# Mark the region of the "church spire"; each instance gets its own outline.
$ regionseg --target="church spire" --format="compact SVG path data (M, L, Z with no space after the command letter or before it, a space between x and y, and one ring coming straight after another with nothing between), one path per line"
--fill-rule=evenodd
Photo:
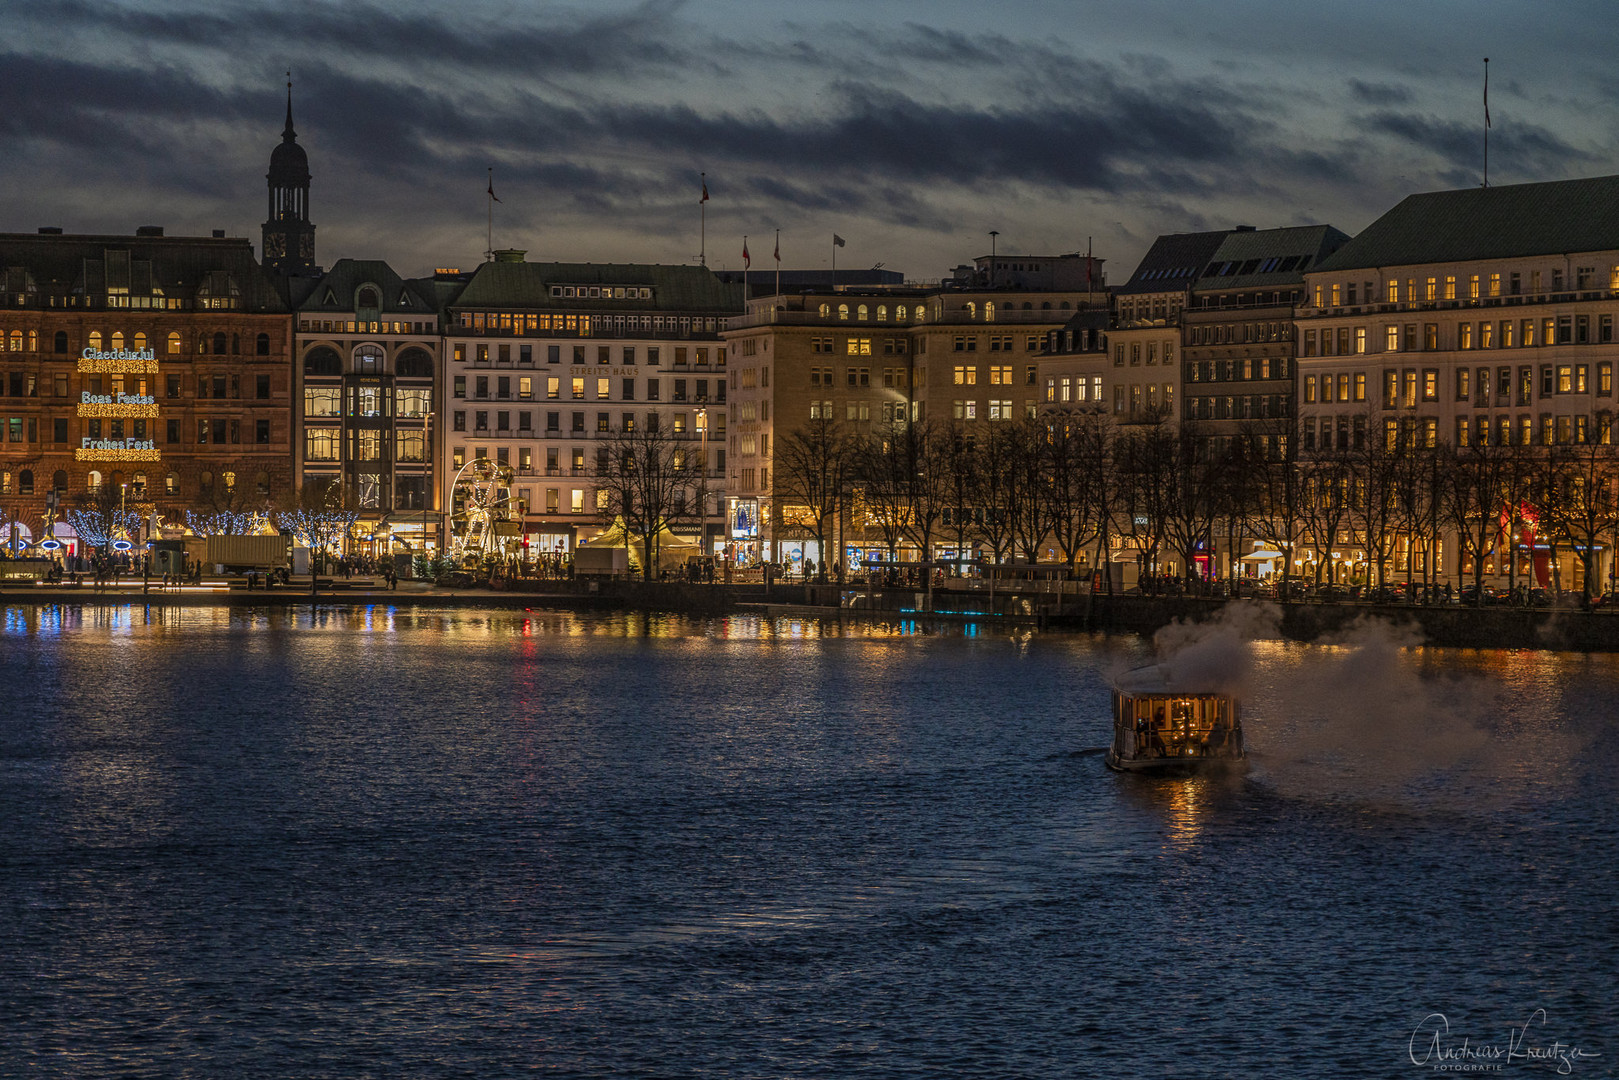
M293 124L292 107L292 84L289 69L287 75L287 100L286 121L283 133L283 142L294 142L296 138Z

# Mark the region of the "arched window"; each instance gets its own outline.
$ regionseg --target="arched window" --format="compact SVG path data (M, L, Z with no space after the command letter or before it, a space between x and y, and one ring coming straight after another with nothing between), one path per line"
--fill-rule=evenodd
M144 498L147 493L147 476L143 473L135 473L132 478L130 492L130 494L139 498Z
M23 347L23 334L21 330L12 330L9 335L10 351L22 351Z
M268 497L270 494L270 478L268 472L260 470L256 474L255 481L257 494L261 497Z
M830 317L830 304L822 303L819 308L819 316L824 319Z
M38 330L30 330L28 333L28 342L27 347L29 352L37 352L39 343Z
M306 356L304 366L306 376L339 376L342 372L342 363L338 354L331 347L321 346L310 351Z
M1043 301L1041 306L1041 310L1051 310L1051 305L1049 301ZM1025 308L1027 308L1029 304L1025 304Z
M975 302L970 301L966 303L965 307L969 320L977 318L977 306Z
M914 322L921 325L925 320L925 308L919 304L914 309Z
M68 477L66 470L56 470L53 475L52 480L52 487L58 494L65 493L67 489Z
M1060 309L1065 311L1070 310L1070 303L1066 300L1061 302Z
M862 304L857 307L857 319L863 322L868 319L868 305Z
M270 353L270 339L268 333L259 333L256 338L255 353L259 356L268 356Z
M68 334L64 331L57 331L54 336L53 347L54 352L60 354L64 354L68 352Z
M356 347L353 354L355 362L354 370L365 373L379 373L383 370L385 354L381 348L374 344L363 344Z
M180 355L182 348L182 344L179 332L170 332L167 337L167 353L170 355Z
M19 474L19 494L24 495L32 495L34 492L34 480L32 470L24 469Z
M212 472L204 471L199 474L199 490L206 495L212 493L213 479Z
M234 491L236 480L236 474L232 471L226 471L221 474L224 485L227 492Z
M886 305L878 305L876 309L876 318L878 322L885 322L887 319L887 309Z
M849 317L849 308L847 304L840 304L838 310L838 317L840 321L847 321Z
M147 348L147 336L142 332L137 332L133 338L133 349L143 351Z
M895 318L897 322L905 322L907 315L907 309L905 305L900 305L896 307Z
M87 475L87 490L92 494L99 492L103 481L102 474L96 470L91 470Z
M109 346L110 350L115 351L123 349L125 344L124 334L120 331L114 331L110 337L110 342Z
M984 317L986 322L995 320L995 303L992 301L985 304L985 312Z
M376 289L366 285L358 291L356 302L357 308L361 311L370 310L374 311L380 307L379 295Z
M178 495L180 491L180 478L177 472L172 471L167 474L165 481L165 493L171 496Z
M433 362L431 357L425 350L415 347L404 350L395 360L395 374L400 377L415 378L431 378L433 374Z
M91 331L88 336L88 345L90 348L98 351L102 349L103 341L100 331Z
M234 332L231 336L231 355L240 355L240 335Z
M222 332L216 332L213 336L213 353L216 355L224 355L226 350L226 335Z

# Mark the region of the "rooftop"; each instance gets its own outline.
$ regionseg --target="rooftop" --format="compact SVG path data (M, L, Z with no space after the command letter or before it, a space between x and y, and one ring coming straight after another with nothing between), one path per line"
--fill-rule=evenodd
M1596 251L1619 250L1619 175L1585 179L1432 192L1409 196L1313 269L1320 272Z

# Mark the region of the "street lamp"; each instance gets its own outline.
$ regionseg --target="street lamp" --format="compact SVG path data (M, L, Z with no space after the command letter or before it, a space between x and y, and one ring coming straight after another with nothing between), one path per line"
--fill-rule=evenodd
M424 414L424 467L422 499L422 524L420 536L420 554L423 560L425 574L427 567L427 524L429 507L436 480L436 454L432 437L432 421L435 414L430 410Z
M699 484L700 554L706 557L710 550L707 533L706 490L706 475L708 466L706 451L707 428L705 408L699 408L695 414L700 439Z

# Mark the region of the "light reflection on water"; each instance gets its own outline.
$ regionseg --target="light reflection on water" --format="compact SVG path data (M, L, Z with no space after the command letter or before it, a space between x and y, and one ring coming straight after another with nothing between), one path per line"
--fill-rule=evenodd
M1280 1075L1402 1075L1408 1029L1436 1009L1483 1039L1544 1006L1557 1033L1596 1046L1619 1027L1609 986L1619 958L1612 926L1616 667L1609 658L1530 653L1394 652L1268 644L1257 647L1246 705L1258 764L1250 780L1163 780L1107 774L1096 751L1109 737L1106 675L1144 660L1139 642L923 625L386 607L7 609L0 644L0 677L12 691L0 728L0 943L7 1030L0 1071L167 1076L182 1059L203 1075L260 1074L291 1076L409 1072L505 1076L545 1067L567 1075L1077 1075ZM1421 746L1420 769L1398 759L1401 746ZM1165 1019L1144 1029L1140 1002Z

